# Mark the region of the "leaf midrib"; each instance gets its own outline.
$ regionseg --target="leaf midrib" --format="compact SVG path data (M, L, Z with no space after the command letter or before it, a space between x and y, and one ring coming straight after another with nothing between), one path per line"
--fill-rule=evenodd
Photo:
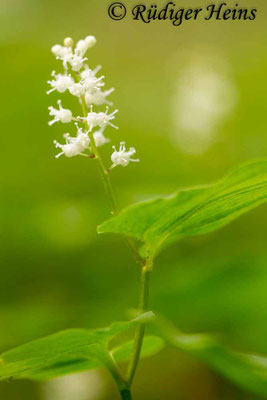
M187 212L173 221L168 225L167 225L162 229L161 233L167 232L160 241L162 243L169 237L173 234L173 232L177 229L190 218L194 216L197 212L210 205L216 202L219 198L223 200L230 198L235 195L240 195L261 189L262 188L266 187L267 179L263 184L259 185L252 185L249 189L245 190L236 190L219 197L219 195L213 194L209 197L208 197L206 201L202 202L200 205L196 206L191 210ZM150 231L150 233L156 232L157 228ZM261 200L261 198L258 199Z

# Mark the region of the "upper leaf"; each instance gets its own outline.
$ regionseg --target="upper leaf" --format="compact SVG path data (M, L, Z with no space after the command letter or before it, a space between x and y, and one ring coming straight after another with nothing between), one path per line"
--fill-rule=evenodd
M18 347L2 354L0 358L0 380L34 375L38 370L41 375L40 369L46 369L47 375L51 375L48 371L56 366L55 370L63 368L65 374L77 370L77 361L88 369L96 367L100 365L109 365L110 354L108 350L108 343L114 336L127 329L140 323L144 323L151 319L152 313L147 313L142 315L131 321L113 323L110 327L102 329L90 330L75 329L63 331L34 341Z
M181 190L169 198L160 198L150 201L138 203L125 209L116 216L108 220L98 227L98 233L110 232L123 234L140 239L155 249L161 245L164 241L178 239L187 236L203 234L222 227L240 215L266 201L267 197L267 159L250 162L232 170L225 178L214 184L202 187Z

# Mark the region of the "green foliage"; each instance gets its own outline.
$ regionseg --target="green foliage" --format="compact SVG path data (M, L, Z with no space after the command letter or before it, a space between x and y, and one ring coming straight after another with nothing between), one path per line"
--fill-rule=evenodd
M247 211L266 201L267 195L267 160L258 160L246 164L233 170L223 179L217 183L212 185L180 191L172 197L158 199L133 205L97 228L99 233L110 232L128 235L141 240L148 245L155 251L165 242L180 239L187 236L203 234L220 228ZM92 330L67 330L26 344L2 354L0 362L0 380L15 378L28 378L34 380L45 380L70 373L96 368L104 365L114 374L114 359L118 362L129 361L134 342L128 342L112 350L109 349L110 341L118 334L141 323L150 322L153 317L153 313L146 313L131 321L114 323L109 328ZM162 349L165 341L179 349L196 357L227 378L243 388L262 395L267 395L267 359L263 357L234 352L209 335L185 335L175 329L164 321L160 321L156 323L158 337L152 336L145 338L142 350L142 357L153 355Z
M111 350L107 350L109 343L113 337L127 329L132 328L141 323L153 322L156 327L156 336L148 336L144 339L141 356L146 357L156 354L163 348L165 342L196 357L227 378L243 388L259 394L267 395L267 358L232 351L209 335L203 334L183 334L174 328L164 320L154 320L153 313L149 312L140 316L132 321L115 323L108 328L92 330L67 330L26 344L2 354L2 360L0 370L0 380L13 378L17 379L46 380L68 374L105 366L109 369L112 357L118 362L124 362L129 360L131 355L133 342L127 342Z
M257 160L245 164L233 170L223 179L217 183L207 186L190 189L181 190L171 197L157 199L136 204L127 208L114 218L108 220L98 227L98 233L112 232L132 236L149 244L155 251L164 242L183 238L187 236L198 235L213 231L227 224L242 214L266 201L267 197L267 160Z
M160 335L164 337L169 344L196 357L227 378L239 386L245 389L261 395L267 395L267 358L261 356L235 352L231 350L210 335L200 334L187 335L180 332L167 322L164 320L156 323L159 329Z
M68 360L67 356L63 361L54 363L50 366L35 370L24 375L21 377L24 378L40 381L45 381L57 377L73 373L80 372L101 367L102 365L101 361L94 359L89 360L84 358L76 358L70 357ZM141 356L142 358L151 356L159 352L164 346L164 342L161 338L154 336L148 336L144 338ZM124 362L129 360L132 352L133 341L129 341L111 350L111 353L117 362Z
M114 323L108 328L92 330L87 330L77 329L62 331L46 337L26 344L6 352L1 355L0 368L0 380L15 378L33 377L34 378L49 378L63 374L88 369L95 368L101 365L106 365L109 369L110 361L110 354L108 350L108 344L113 337L125 330L148 321L153 317L153 313L145 313L131 321ZM124 348L121 350L117 350L120 359L124 360L128 350ZM148 341L148 353L152 351L153 342ZM159 348L159 342L154 342L157 348Z

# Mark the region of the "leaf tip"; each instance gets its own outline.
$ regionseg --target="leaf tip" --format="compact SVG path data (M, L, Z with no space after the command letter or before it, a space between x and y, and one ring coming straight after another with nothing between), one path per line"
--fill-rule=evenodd
M139 315L134 321L136 321L140 323L148 323L154 321L156 317L154 313L151 311L144 313Z
M102 234L103 232L102 228L101 230L102 225L98 225L96 229L96 230L98 234Z

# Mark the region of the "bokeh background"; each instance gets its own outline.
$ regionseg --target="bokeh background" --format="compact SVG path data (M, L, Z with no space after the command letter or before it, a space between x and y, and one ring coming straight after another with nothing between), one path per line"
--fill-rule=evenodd
M114 320L125 319L127 309L137 306L139 272L121 238L96 235L96 225L108 217L108 206L95 163L80 157L55 159L54 139L60 140L66 126L58 124L48 128L48 106L56 104L57 94L46 95L50 73L59 66L50 51L51 46L70 35L76 40L92 34L98 38L98 45L88 53L90 67L102 65L108 87L115 86L114 103L120 111L115 121L121 129L106 131L116 145L122 140L135 147L141 162L125 168L116 168L111 175L119 207L123 207L130 203L160 194L169 194L184 186L213 182L222 176L229 168L249 159L266 156L267 29L266 20L267 5L263 0L239 2L244 7L258 7L256 21L187 21L179 27L173 27L169 21L144 24L127 18L119 22L111 21L107 15L108 0L0 0L1 87L0 98L1 145L0 204L1 221L0 320L0 351L64 328L105 326ZM151 308L166 315L184 332L218 332L228 344L240 350L267 354L267 286L266 243L267 225L266 206L261 206L220 231L200 237L184 240L166 249L157 259L151 285ZM140 363L133 391L136 399L225 400L251 400L259 398L239 389L196 360L174 349L169 348ZM0 384L0 398L6 400L91 400L118 399L116 389L107 372L100 370L43 384L21 381ZM76 108L70 96L63 94L64 105ZM200 6L198 1L179 1L180 6ZM103 149L104 159L109 160L111 148L108 144ZM124 0L128 7L135 2Z

